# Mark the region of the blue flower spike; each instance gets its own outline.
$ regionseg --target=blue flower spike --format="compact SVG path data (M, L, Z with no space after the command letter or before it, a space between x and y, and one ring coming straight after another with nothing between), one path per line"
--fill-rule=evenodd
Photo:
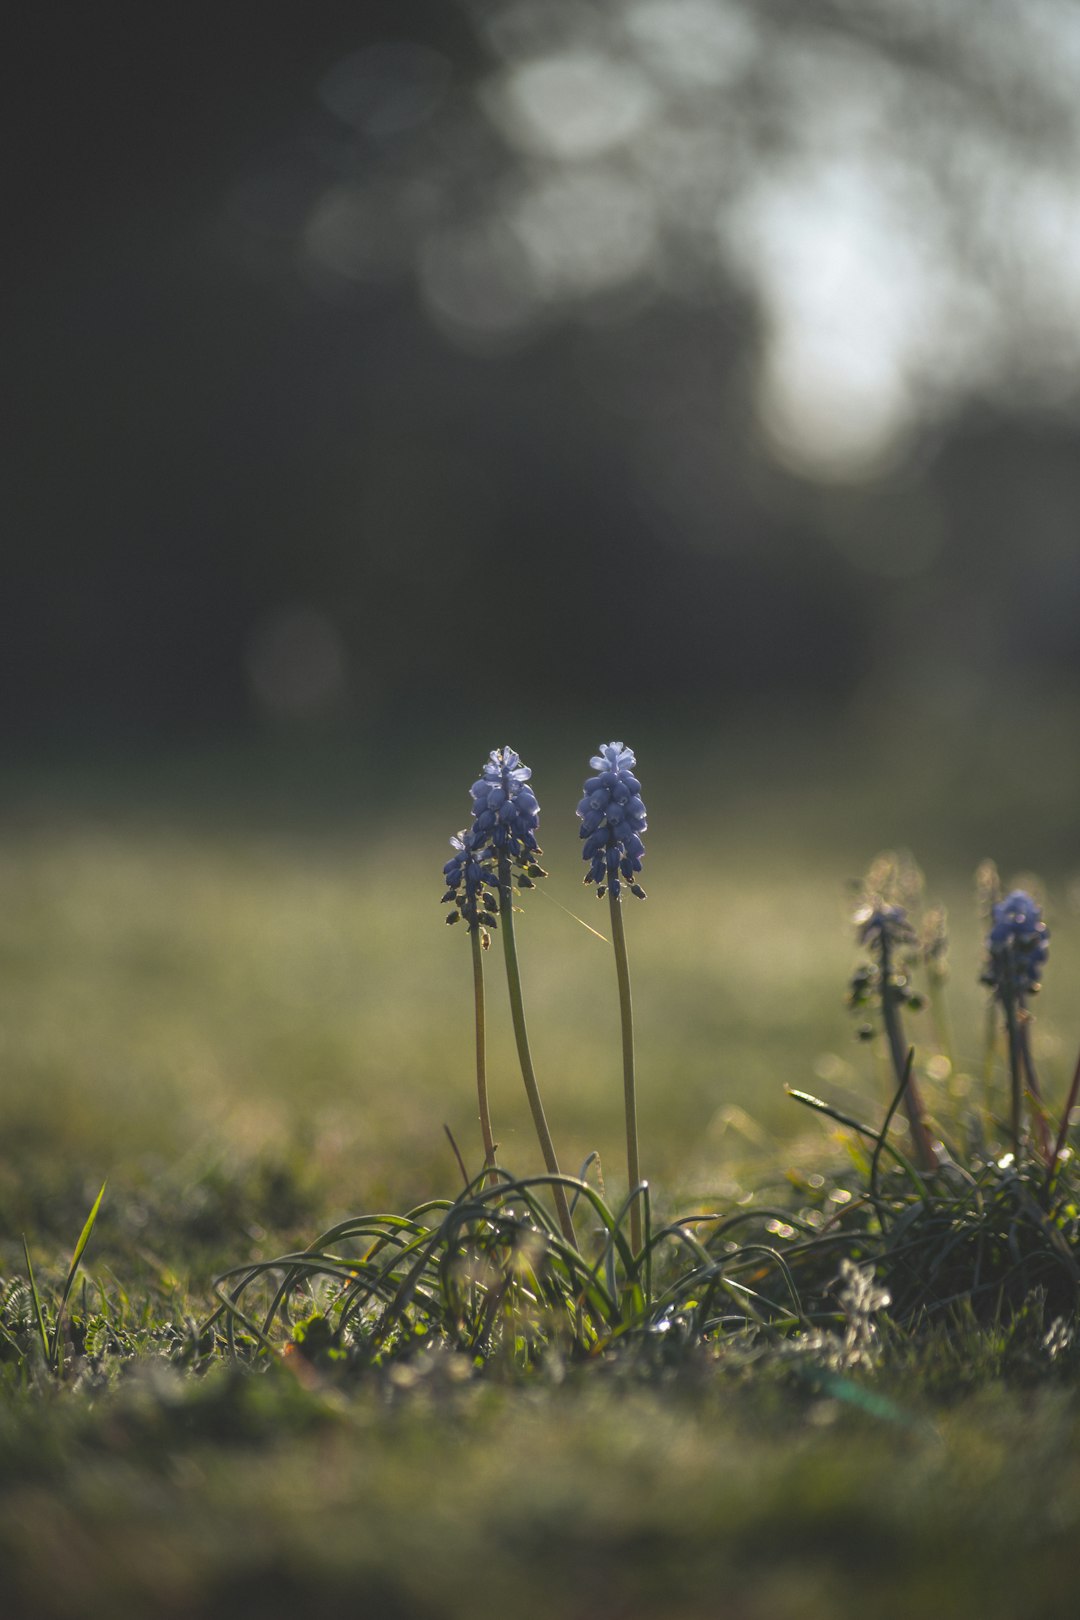
M637 1120L635 1052L631 986L620 893L625 885L636 898L646 898L638 879L645 851L642 836L647 827L646 811L641 796L641 784L632 772L637 760L632 750L619 741L603 744L589 763L596 774L585 781L577 813L581 821L582 856L590 865L583 882L597 885L598 898L608 897L619 994L623 1068L631 1252L638 1255L643 1249L643 1203L648 1197L647 1184L641 1179Z
M540 1094L528 1039L514 926L513 889L534 889L536 879L547 875L537 861L541 851L536 837L541 809L530 783L532 774L516 751L507 746L492 751L471 789L473 823L450 840L455 853L444 868L447 888L442 900L455 906L446 921L465 917L472 944L476 1006L478 1091L486 1165L495 1165L495 1151L487 1115L482 954L490 942L489 930L500 927L515 1038L523 1080L547 1172L554 1178L551 1191L565 1242L573 1248L577 1246L571 1212Z
M495 886L497 882L495 869L482 850L473 849L471 830L463 829L449 840L455 853L443 868L447 889L442 903L453 903L456 908L446 918L447 923L454 923L464 918L471 933L486 926L496 926L497 900L485 885Z
M535 835L539 824L539 804L529 783L532 773L512 748L494 749L470 791L473 808L473 822L449 840L455 853L442 869L447 886L442 902L456 906L446 919L449 924L463 918L472 932L497 928L499 876L498 867L500 856L509 860L519 890L535 887L535 879L546 875L537 860L541 852Z
M992 906L991 923L986 942L987 962L981 980L992 988L995 1000L1002 1006L1007 1029L1012 1099L1012 1148L1019 1163L1023 1145L1023 1108L1025 1093L1032 1098L1033 1123L1044 1162L1051 1168L1057 1157L1052 1153L1048 1123L1042 1101L1042 1094L1031 1051L1029 1029L1031 1017L1025 1001L1040 989L1043 968L1047 960L1049 933L1040 908L1028 892L1016 889Z
M645 851L642 836L647 827L646 810L641 798L641 784L633 774L636 758L632 750L619 741L603 744L589 762L596 774L586 780L576 814L581 820L580 837L585 841L581 855L590 864L584 882L597 884L598 899L608 891L618 900L624 884L636 898L645 899L645 892L637 881Z
M541 854L535 836L539 821L539 805L530 784L532 770L525 766L516 752L508 747L492 751L480 777L471 788L474 816L473 830L474 847L486 847L496 858L504 853L529 876L533 856Z
M1028 892L1015 890L993 906L991 927L986 942L988 961L982 980L993 988L998 1000L1005 1002L1036 993L1040 989L1043 968L1048 958L1049 932L1040 908Z

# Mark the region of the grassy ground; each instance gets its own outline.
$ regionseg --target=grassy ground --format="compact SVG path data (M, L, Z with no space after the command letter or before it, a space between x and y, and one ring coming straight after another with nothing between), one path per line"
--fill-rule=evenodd
M433 1368L421 1389L367 1391L342 1402L278 1378L237 1379L220 1372L189 1391L151 1370L132 1377L119 1392L77 1412L39 1409L23 1419L9 1451L0 1528L8 1614L43 1616L144 1615L275 1615L326 1608L379 1617L458 1617L489 1610L520 1615L796 1620L870 1612L892 1620L928 1613L1007 1619L1075 1614L1075 1545L1080 1522L1080 1417L1074 1392L1052 1387L1010 1396L994 1385L908 1429L847 1412L829 1400L690 1377L658 1388L622 1387L594 1378L552 1390L449 1389Z
M430 1356L347 1386L304 1367L255 1377L220 1364L192 1377L212 1276L225 1265L273 1253L347 1214L456 1193L459 1175L441 1127L445 1121L476 1167L468 951L460 931L442 928L437 873L465 796L408 783L409 817L281 814L109 792L59 795L54 781L9 793L0 863L0 1278L24 1277L23 1231L44 1293L54 1293L100 1180L111 1180L86 1263L85 1318L103 1298L133 1358L104 1375L75 1358L61 1387L0 1353L0 1570L13 1616L275 1614L326 1604L373 1616L453 1617L500 1604L519 1614L816 1620L832 1613L1070 1616L1080 1492L1080 1417L1072 1355L1058 1354L1048 1319L971 1336L879 1344L877 1362L831 1385L787 1362L702 1354L677 1367L557 1369L525 1386L474 1381L453 1357ZM659 770L650 799L649 900L627 914L638 1015L643 1160L663 1206L737 1197L764 1175L842 1166L844 1146L783 1095L786 1082L878 1119L889 1089L872 1050L855 1044L842 993L854 959L847 880L921 811L887 796L830 822L828 794L790 779L756 808L730 786L687 807ZM568 913L603 931L604 911L579 884L575 825L550 811L572 785L541 786L549 882L525 901L519 936L539 1076L565 1167L599 1148L609 1193L620 1185L621 1121L614 976L608 948ZM929 851L930 890L953 912L955 1072L941 1081L960 1113L981 1091L983 1011L969 867L995 849L977 844L962 861L946 838ZM1035 1044L1048 1093L1063 1096L1074 1058L1080 926L1068 851L1052 836L1039 847L1055 944ZM492 952L492 1109L504 1161L525 1173L538 1167ZM1011 820L1000 837L1005 861L1020 842ZM891 1404L859 1406L865 1388Z

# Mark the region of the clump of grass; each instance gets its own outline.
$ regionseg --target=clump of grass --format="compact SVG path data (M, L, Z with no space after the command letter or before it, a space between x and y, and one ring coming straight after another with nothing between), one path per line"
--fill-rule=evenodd
M283 1348L355 1368L376 1368L434 1346L451 1349L477 1368L499 1367L523 1373L551 1361L589 1359L671 1334L673 1343L693 1346L734 1327L784 1334L803 1320L794 1283L779 1301L754 1287L748 1272L789 1273L784 1258L768 1244L744 1244L735 1255L710 1253L695 1231L720 1217L695 1214L654 1227L647 1188L616 1211L587 1180L562 1177L562 1189L578 1215L582 1245L566 1243L542 1196L552 1187L550 1174L522 1179L484 1169L455 1200L433 1200L404 1215L382 1214L348 1220L323 1233L306 1250L232 1269L217 1282L218 1313L229 1349L257 1357ZM640 1249L633 1246L628 1215L634 1203L640 1206L643 1235Z
M22 1297L25 1315L31 1319L44 1364L54 1376L59 1377L63 1369L65 1348L64 1339L65 1314L74 1284L98 1217L105 1191L104 1183L98 1193L75 1244L65 1278L51 1313L51 1328L48 1321L48 1313L39 1291L27 1241L23 1238L23 1253L26 1269L26 1289ZM17 1340L0 1322L0 1331L6 1348L14 1350L21 1360L23 1353ZM12 1296L10 1292L5 1303L10 1307Z
M835 1251L846 1252L870 1267L889 1298L888 1315L894 1327L912 1336L967 1318L988 1332L1024 1312L1036 1297L1061 1320L1074 1320L1080 1300L1080 1175L1066 1144L1080 1085L1079 1061L1055 1134L1036 1077L1030 1049L1030 998L1037 993L1048 954L1048 933L1038 904L1024 891L1015 888L1004 900L991 862L979 868L988 926L982 981L991 991L988 1013L990 1053L1002 1037L1006 1052L1006 1108L996 1108L992 1063L987 1066L982 1107L948 1129L949 1099L931 1111L916 1084L916 1047L902 1047L901 1006L918 1013L926 1002L912 985L913 970L922 955L939 1044L949 1029L943 991L946 976L944 914L935 909L921 941L896 896L917 901L923 883L913 864L890 856L877 859L864 889L869 898L855 915L858 936L876 955L853 979L850 1002L858 1010L880 1006L883 1033L898 1085L878 1128L804 1092L792 1091L793 1098L844 1127L862 1182L820 1230L805 1240L793 1233L782 1249L813 1316L829 1298ZM910 1157L889 1138L899 1112L907 1114ZM867 1023L859 1033L872 1039L875 1028Z
M884 1125L878 1130L807 1094L793 1090L793 1098L850 1129L866 1147L864 1185L811 1237L782 1244L788 1266L806 1295L811 1314L828 1295L833 1262L828 1250L852 1253L869 1266L890 1296L890 1320L912 1334L967 1312L984 1327L1006 1320L1039 1292L1055 1312L1072 1316L1080 1299L1080 1178L1071 1159L1061 1166L1051 1182L1043 1165L1031 1159L1017 1163L1010 1152L998 1158L970 1155L963 1166L952 1157L934 1175L922 1175L887 1139L899 1092Z

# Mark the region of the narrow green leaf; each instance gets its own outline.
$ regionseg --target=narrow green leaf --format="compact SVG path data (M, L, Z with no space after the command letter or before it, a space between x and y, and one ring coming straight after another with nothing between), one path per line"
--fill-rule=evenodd
M45 1325L40 1298L37 1290L35 1278L26 1240L24 1234L23 1239L24 1254L35 1315L43 1351L47 1361L51 1361L50 1355L47 1331Z
M883 1147L903 1169L921 1196L927 1198L927 1188L921 1177L904 1155L883 1137L883 1132L876 1131L866 1124L853 1118L813 1095L789 1086L785 1086L786 1094L799 1103L825 1115L875 1143L881 1141Z
M51 1347L48 1353L49 1360L55 1371L59 1369L57 1357L62 1320L67 1303L81 1260L90 1238L100 1209L107 1182L103 1182L82 1230L74 1250L56 1316Z

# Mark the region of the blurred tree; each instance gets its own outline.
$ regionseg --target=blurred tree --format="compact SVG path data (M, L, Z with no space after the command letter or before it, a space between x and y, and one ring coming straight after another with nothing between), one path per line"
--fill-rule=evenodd
M114 0L89 12L59 6L25 15L12 147L18 214L5 351L13 414L0 704L6 726L30 736L178 735L251 723L373 725L442 697L446 681L497 655L505 700L556 705L582 690L616 692L622 706L693 699L711 711L771 692L843 702L868 682L929 681L961 705L992 680L1072 681L1080 671L1075 534L1080 298L1080 12L1065 0L764 0L566 0L329 4L313 11L193 7L174 17Z

